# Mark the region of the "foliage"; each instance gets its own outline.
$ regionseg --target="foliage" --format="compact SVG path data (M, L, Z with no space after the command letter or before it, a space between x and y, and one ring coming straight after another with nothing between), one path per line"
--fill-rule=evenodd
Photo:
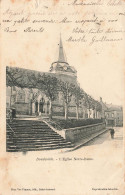
M74 86L73 95L74 93L75 98L75 102L77 106L80 106L81 102L82 98L83 100L84 95L83 94L83 90L78 86Z
M65 120L63 119L53 119L62 129L66 129L71 128L84 126L89 125L101 123L104 121L101 119L78 119L80 120L72 119Z
M10 67L6 67L6 85L9 86L15 86L23 88L37 88L35 87L39 88L40 86L38 85L39 81L39 77L41 81L41 76L42 76L39 72L35 71L32 71L25 69Z
M57 90L58 88L57 83L57 78L49 75L45 75L44 73L40 73L36 71L30 71L25 69L15 68L7 67L6 70L6 82L7 86L15 86L23 88L30 88L28 89L36 88L42 91L44 91L48 98L49 98L53 101L57 96ZM33 94L33 89L32 92Z
M52 77L48 75L45 75L45 73L42 77L42 82L41 82L43 85L43 89L47 97L52 101L53 101L57 98L58 92L58 81L56 77Z
M67 82L59 81L59 87L63 94L64 100L67 105L71 100L72 94L73 96L74 85L71 83Z

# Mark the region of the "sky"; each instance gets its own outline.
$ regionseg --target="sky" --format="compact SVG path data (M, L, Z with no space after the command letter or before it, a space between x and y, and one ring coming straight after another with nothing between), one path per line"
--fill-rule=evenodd
M124 61L125 42L115 43L106 43L108 42L100 43L96 43L91 46L83 42L67 42L68 38L72 35L72 31L74 26L67 24L63 25L51 24L46 24L44 27L45 29L43 33L24 33L25 25L21 26L17 24L18 33L3 33L2 42L2 55L3 59L2 63L6 66L13 66L17 67L30 69L44 72L48 72L50 68L52 62L57 61L58 55L58 47L61 31L62 37L62 41L69 65L74 67L77 71L77 78L80 85L87 93L98 101L101 96L104 102L119 105L123 105L124 95L124 67L125 59ZM40 26L35 26L36 29ZM47 17L50 19L50 16ZM58 17L58 15L54 17Z

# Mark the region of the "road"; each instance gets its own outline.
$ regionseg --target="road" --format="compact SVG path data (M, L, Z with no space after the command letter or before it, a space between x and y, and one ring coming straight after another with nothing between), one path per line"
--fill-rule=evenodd
M91 185L91 190L93 187L93 189L90 194L97 194L101 195L106 194L106 195L111 194L125 195L125 192L123 192L123 170L124 172L123 165L123 153L124 155L123 146L123 129L122 127L118 127L116 128L115 129L115 134L114 139L111 139L110 133L109 131L101 135L80 148L74 151L72 151L70 155L79 158L94 159L92 160L86 160L84 161L84 165L81 169L81 172L85 175L82 177L84 182L83 182L87 192ZM97 190L98 188L102 189L104 190Z
M116 127L115 130L115 132L114 139L111 139L110 132L108 131L105 133L99 136L86 144L86 146L90 146L95 145L102 144L103 147L103 144L106 145L111 145L109 146L114 148L115 146L117 149L117 145L118 147L122 146L123 142L123 128Z

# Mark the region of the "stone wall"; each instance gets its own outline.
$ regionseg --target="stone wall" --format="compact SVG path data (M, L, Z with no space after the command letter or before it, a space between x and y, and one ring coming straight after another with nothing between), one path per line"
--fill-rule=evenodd
M97 124L90 125L79 127L67 129L63 130L65 131L65 138L66 140L71 142L74 143L80 140L90 136L95 133L97 132L101 132L102 130L106 128L106 127L105 123L101 123Z

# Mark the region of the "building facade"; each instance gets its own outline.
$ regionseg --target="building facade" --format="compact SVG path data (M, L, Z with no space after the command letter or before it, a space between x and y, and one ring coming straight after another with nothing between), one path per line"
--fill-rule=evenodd
M123 110L122 106L115 105L111 104L104 103L102 100L102 98L100 98L100 102L102 106L102 118L104 118L107 126L123 126Z
M105 111L105 115L106 121L107 126L123 126L123 111L122 107L118 106L111 105L109 106L110 105L106 106L109 108Z

